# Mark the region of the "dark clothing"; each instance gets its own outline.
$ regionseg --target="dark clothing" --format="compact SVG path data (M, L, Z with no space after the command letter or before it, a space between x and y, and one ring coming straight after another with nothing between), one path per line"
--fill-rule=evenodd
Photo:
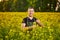
M32 20L27 17L23 19L22 23L23 23L27 24L24 26L28 27L26 26L30 27L28 26L33 26L33 23L37 21L35 20L37 20L34 16Z

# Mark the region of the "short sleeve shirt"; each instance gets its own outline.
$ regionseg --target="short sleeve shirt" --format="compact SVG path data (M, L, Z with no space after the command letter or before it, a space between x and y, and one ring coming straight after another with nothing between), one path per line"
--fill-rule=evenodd
M37 18L33 17L33 19L32 20L27 17L23 19L22 23L23 23L27 24L25 25L26 27L29 26L33 26L33 23L36 22Z

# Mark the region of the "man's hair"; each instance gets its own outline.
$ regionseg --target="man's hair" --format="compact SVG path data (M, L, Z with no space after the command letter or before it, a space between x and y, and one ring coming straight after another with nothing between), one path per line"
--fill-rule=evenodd
M33 7L29 7L28 9L35 9Z

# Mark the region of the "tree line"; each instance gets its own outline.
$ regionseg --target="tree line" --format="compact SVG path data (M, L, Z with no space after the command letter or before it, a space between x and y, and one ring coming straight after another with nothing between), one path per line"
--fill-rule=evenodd
M36 12L55 12L55 11L57 4L58 0L4 0L0 2L0 12L23 12L27 11L28 7L33 6ZM59 11L58 9L57 11Z

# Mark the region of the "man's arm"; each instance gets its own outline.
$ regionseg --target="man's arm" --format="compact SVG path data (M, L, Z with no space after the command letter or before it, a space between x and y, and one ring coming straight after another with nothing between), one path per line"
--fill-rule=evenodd
M39 26L44 27L44 25L39 21L41 20L36 20L36 22Z
M28 30L34 28L32 27L25 27L26 24L24 23L22 23L21 28L23 30Z

